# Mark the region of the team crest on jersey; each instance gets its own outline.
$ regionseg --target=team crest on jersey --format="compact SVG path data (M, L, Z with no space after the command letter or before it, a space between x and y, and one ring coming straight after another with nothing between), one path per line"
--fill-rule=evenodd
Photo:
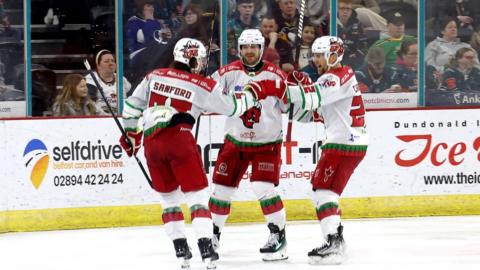
M241 116L240 117L243 123L246 128L253 129L253 127L255 123L259 123L260 115L261 117L261 105L262 104L258 103L259 104L253 107L248 110Z

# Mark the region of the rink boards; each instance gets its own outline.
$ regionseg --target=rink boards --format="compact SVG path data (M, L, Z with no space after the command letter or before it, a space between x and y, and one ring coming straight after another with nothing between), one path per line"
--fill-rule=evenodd
M2 180L0 184L0 232L160 224L161 220L160 198L148 185L133 159L128 158L119 147L118 138L120 134L112 118L69 119L0 120L0 159ZM479 110L469 109L457 110L429 110L373 111L366 114L371 143L365 159L357 169L343 195L341 205L344 218L444 215L457 215L480 214L480 123ZM311 190L309 180L320 152L318 148L324 136L323 125L295 123L293 129L293 144L283 147L281 183L278 189L285 201L289 220L315 219L314 210L309 198ZM220 146L223 140L223 116L203 116L201 122L198 145L205 164L205 170L210 175ZM229 222L262 221L264 218L247 181L243 181L236 195ZM248 173L243 177L248 180ZM250 133L244 136L254 136Z

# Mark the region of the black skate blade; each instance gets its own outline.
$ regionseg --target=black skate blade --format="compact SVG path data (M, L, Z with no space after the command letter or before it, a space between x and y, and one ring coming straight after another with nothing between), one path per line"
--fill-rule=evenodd
M276 252L270 253L261 253L262 255L262 260L266 262L271 262L287 260L288 258L287 252L285 247Z

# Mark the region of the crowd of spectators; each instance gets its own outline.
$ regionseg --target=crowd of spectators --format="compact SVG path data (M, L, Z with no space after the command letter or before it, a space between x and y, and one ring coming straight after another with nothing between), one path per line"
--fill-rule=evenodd
M478 55L480 47L479 22L478 17L480 10L480 2L468 0L452 1L441 0L427 3L426 11L427 15L427 25L435 30L435 36L426 35L427 43L425 52L427 86L428 90L449 90L469 92L470 91L480 91L478 83L478 69L480 66Z
M19 101L25 99L24 88L20 83L16 75L16 71L22 64L23 55L22 32L12 26L9 14L6 12L9 7L9 3L5 0L0 0L0 101Z
M360 90L365 93L391 93L416 92L418 88L417 84L418 54L417 39L414 34L407 33L417 33L416 24L412 29L407 22L408 18L416 15L417 2L408 3L404 1L346 0L337 0L337 26L338 36L344 40L345 48L344 61L355 70ZM399 7L392 10L392 6Z
M337 34L344 40L345 48L344 62L355 69L362 93L397 93L416 92L418 88L418 55L417 18L418 0L337 0ZM202 41L210 51L210 56L207 74L212 73L220 66L220 10L216 1L196 0L124 0L124 64L123 93L127 95L147 72L155 68L168 66L172 62L171 50L177 39L184 37L193 37ZM258 28L266 39L263 59L274 63L287 72L297 68L305 72L315 81L318 77L318 73L312 61L311 44L317 37L328 34L330 26L330 0L307 1L301 41L296 40L300 14L300 0L228 0L226 24L227 40L225 51L228 63L238 58L237 40L243 29ZM480 26L477 15L480 11L480 2L472 0L426 0L425 15L425 80L427 90L444 91L479 91L480 64L478 55L480 51ZM96 67L97 77L111 89L116 88L116 64L112 46L100 46L87 48L90 55L99 56L97 52L107 50L106 59L111 62L105 64L109 72L102 71L102 61L92 60ZM48 5L40 19L48 26L64 24L71 15L72 7L65 5L64 1L44 0ZM21 32L10 26L10 19L4 11L5 0L0 0L0 41L11 40L22 41ZM7 86L7 54L0 54L0 99L8 88L16 91L15 86ZM85 104L92 102L105 113L105 106L90 82L89 90L90 94ZM56 103L62 102L61 96L65 97L66 77L58 83L65 85L56 92ZM107 93L115 109L117 106L117 90ZM88 0L81 3L82 7L89 6L91 16L96 2ZM103 4L114 8L112 0L102 0ZM33 23L38 23L39 17L36 12L32 17ZM92 111L79 110L90 116ZM48 109L57 114L51 105Z

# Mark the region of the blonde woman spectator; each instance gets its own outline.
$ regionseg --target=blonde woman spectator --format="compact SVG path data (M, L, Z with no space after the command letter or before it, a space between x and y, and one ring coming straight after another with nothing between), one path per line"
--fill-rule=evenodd
M90 99L86 82L82 75L76 74L70 74L65 77L62 90L56 98L55 102L53 106L53 112L54 116L81 116L104 115L102 109L97 107L95 102Z
M425 50L425 60L427 65L431 65L438 71L443 72L450 59L455 56L455 53L461 48L471 48L470 44L462 42L460 40L458 37L458 31L457 24L454 18L450 17L446 17L441 21L440 25L441 33L440 31L441 37L439 36L434 40L428 44ZM476 55L475 60L476 65L478 68L478 58Z

